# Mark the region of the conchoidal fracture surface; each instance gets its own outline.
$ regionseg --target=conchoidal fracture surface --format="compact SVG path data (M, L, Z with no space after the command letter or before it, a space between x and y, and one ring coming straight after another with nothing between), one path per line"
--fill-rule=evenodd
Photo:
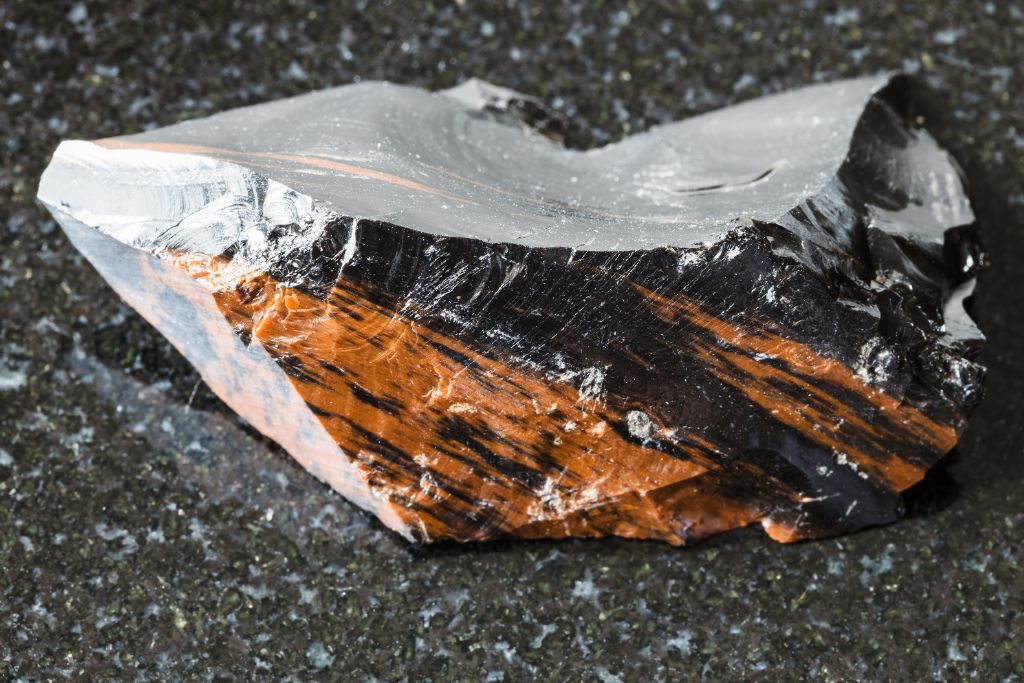
M568 150L558 142L562 119L528 97L475 80L440 94L381 82L352 85L229 112L133 136L61 144L43 178L38 195L102 276L194 364L215 393L316 475L407 538L428 541L618 535L686 543L757 521L779 542L826 536L893 520L901 513L900 495L954 446L981 394L984 370L973 361L984 339L963 309L982 257L958 166L929 134L907 119L909 88L901 77L873 77L805 88L657 128L594 151Z

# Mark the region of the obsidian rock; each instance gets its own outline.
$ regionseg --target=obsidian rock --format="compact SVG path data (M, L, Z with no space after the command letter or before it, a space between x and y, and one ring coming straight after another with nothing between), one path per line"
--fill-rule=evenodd
M960 171L951 157L909 117L908 86L902 78L876 77L809 87L655 129L584 153L560 146L567 121L531 98L475 80L442 94L378 82L342 87L121 138L61 144L38 192L75 244L117 291L194 363L216 394L323 480L409 538L422 540L619 535L683 543L756 521L780 541L826 536L896 519L904 492L954 446L982 392L984 370L973 361L984 339L963 308L983 258Z

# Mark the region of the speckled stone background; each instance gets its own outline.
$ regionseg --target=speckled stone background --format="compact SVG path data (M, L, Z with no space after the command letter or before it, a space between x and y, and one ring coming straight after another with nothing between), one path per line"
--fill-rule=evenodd
M250 10L241 2L26 2L0 1L0 680L218 680L465 681L858 680L1020 680L1024 673L1024 461L1024 236L1024 6L1020 2L736 3L726 1L605 3L272 3ZM438 89L475 75L537 95L574 118L570 144L591 147L650 126L793 86L893 68L914 72L938 94L928 123L966 167L992 259L980 285L976 310L988 334L989 395L950 462L910 497L906 521L846 538L782 547L750 529L684 551L653 543L610 541L412 547L333 494L224 408L166 342L104 286L34 199L37 179L59 139L111 136L358 79L389 79Z

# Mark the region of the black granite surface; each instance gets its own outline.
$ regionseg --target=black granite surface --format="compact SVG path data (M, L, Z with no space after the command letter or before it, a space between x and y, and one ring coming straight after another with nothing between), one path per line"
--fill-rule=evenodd
M737 3L723 1L632 3L265 3L258 10L227 2L11 2L0 2L0 680L169 680L516 681L787 680L1020 680L1024 675L1024 419L1024 77L1024 4L1019 2ZM537 95L573 118L569 143L586 148L659 123L797 85L893 68L912 71L938 94L925 122L965 166L992 262L981 278L975 310L988 336L989 394L954 455L909 498L910 517L894 525L834 540L780 547L755 530L731 534L686 551L654 543L607 541L412 547L322 486L220 404L176 352L107 288L34 200L37 179L58 140L120 134L361 78L383 78L439 89L474 75Z

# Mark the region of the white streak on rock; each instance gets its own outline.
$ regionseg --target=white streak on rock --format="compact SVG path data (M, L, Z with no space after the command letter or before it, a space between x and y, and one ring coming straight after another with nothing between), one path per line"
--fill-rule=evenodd
M354 219L350 229L348 238L343 248L341 256L341 263L339 267L339 275L355 256L358 247L357 242L359 218Z

